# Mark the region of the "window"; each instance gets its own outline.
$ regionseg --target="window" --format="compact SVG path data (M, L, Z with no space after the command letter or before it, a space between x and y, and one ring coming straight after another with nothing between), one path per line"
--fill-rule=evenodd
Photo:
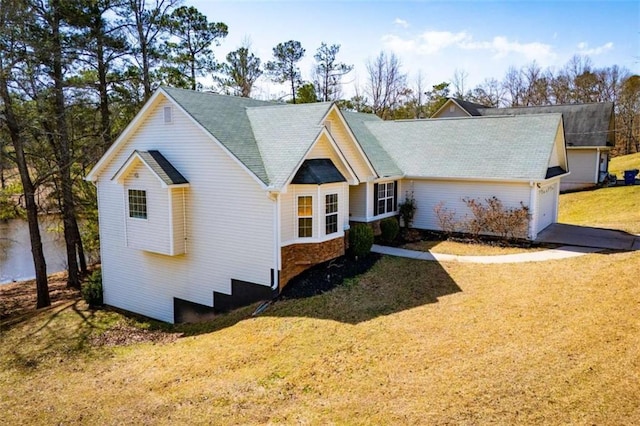
M129 208L129 217L134 218L147 219L147 212L146 191L142 190L131 190L131 188L128 192Z
M396 207L396 182L388 182L374 185L375 194L374 195L375 202L374 209L374 215L379 215L395 211Z
M173 122L172 117L172 108L171 106L167 106L163 108L164 123L166 124L170 124Z
M313 236L313 196L298 196L298 238L308 238Z
M325 197L325 202L326 208L325 215L325 234L327 235L338 232L338 194L327 194Z

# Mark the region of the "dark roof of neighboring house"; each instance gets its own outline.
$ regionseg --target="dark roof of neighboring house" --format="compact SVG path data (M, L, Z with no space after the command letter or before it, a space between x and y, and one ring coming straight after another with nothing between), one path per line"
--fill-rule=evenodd
M188 182L176 168L158 151L154 150L148 151L137 151L138 154L143 160L164 183L168 185L173 185L186 184Z
M566 147L602 147L614 145L613 102L604 102L602 103L553 105L505 108L478 108L477 110L482 116L539 114L554 113L561 113L563 117Z
M477 110L480 109L484 109L489 108L485 105L484 105L463 100L455 98L449 98L454 101L461 107L467 111L470 115L474 116L478 116L483 115Z
M319 185L328 183L345 182L346 180L330 159L310 159L304 161L291 182L293 184L315 184Z

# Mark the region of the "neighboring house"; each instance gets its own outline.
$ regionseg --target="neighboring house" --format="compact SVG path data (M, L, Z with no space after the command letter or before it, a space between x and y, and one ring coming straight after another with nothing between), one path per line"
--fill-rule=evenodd
M609 152L615 145L615 134L614 105L610 102L583 104L571 104L506 108L491 108L462 100L450 98L431 118L509 115L559 113L563 115L568 164L571 173L563 178L561 186L561 191L592 187L602 182L608 172Z
M561 114L548 114L524 117L481 117L468 120L428 120L385 122L372 115L340 111L334 103L288 105L163 87L156 92L86 178L97 185L99 212L104 298L106 304L169 322L181 322L274 296L295 276L311 266L344 255L346 234L352 222L375 224L384 218L396 216L406 193L412 191L417 202L415 228L440 229L432 207L441 202L462 216L468 212L461 198L498 198L508 207L529 206L529 239L557 219L559 181L567 169Z

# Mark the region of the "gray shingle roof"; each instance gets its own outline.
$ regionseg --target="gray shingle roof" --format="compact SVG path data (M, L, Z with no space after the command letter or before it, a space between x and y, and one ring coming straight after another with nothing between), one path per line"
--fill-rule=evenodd
M612 126L613 108L613 103L609 102L602 103L554 105L506 108L481 108L477 109L481 116L538 114L555 113L561 113L563 117L565 133L565 142L568 147L586 147L590 146L597 147L614 146L614 134Z
M367 122L366 126L403 171L410 177L493 179L519 180L523 179L540 180L545 179L556 135L562 119L561 114L545 114L525 117L519 116L463 118L455 119L438 119L386 122Z
M373 114L369 114L346 111L341 111L350 129L360 144L362 148L376 172L380 177L404 175L402 171L393 159L380 144L380 143L367 127L366 123L375 122L383 122L380 118Z
M273 105L273 103L245 98L220 95L195 91L163 87L164 91L213 136L221 143L265 184L269 183L265 166L254 137L250 122L245 111L247 107Z
M250 122L258 149L262 158L269 184L278 188L284 185L298 166L323 128L321 121L331 107L331 103L289 104L252 108L247 108L246 114Z
M176 168L158 151L154 150L148 151L136 151L143 160L164 183L168 185L173 185L186 184L188 182Z

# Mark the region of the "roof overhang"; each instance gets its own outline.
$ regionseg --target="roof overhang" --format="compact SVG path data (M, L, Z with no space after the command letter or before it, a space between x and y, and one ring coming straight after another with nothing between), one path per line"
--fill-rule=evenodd
M146 166L149 171L158 179L163 188L179 188L190 187L189 183L160 153L156 151L164 161L164 163L153 156L147 155L149 153L135 150L117 171L111 180L123 184L126 178L138 164L142 164Z

